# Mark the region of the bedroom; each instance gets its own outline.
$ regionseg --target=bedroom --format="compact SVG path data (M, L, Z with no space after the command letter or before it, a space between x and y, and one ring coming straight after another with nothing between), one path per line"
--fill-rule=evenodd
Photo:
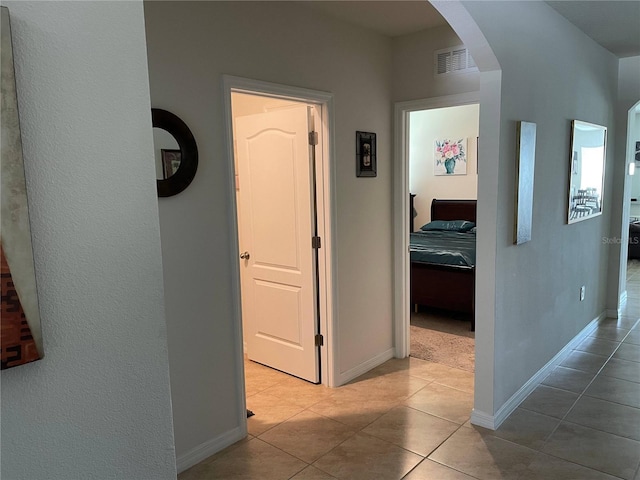
M431 209L433 200L477 200L477 191L479 103L412 111L409 115L409 188L411 196L410 210L413 214L410 219L410 232L420 232L432 225ZM442 268L435 271L433 280L420 278L428 267L418 260L411 263L411 355L417 357L472 371L474 367L474 315L473 296L475 271L456 277L456 267L451 267L452 272ZM436 150L446 139L460 146L460 153L456 149L457 165L449 175L443 169ZM460 235L460 240L468 242L475 260L475 230L467 235ZM445 235L440 233L411 233L411 237L417 243L426 236ZM440 262L444 255L424 260ZM442 285L448 279L447 275L454 275L450 285ZM476 263L470 259L471 264L464 260L464 267L473 267ZM416 253L411 252L412 260Z

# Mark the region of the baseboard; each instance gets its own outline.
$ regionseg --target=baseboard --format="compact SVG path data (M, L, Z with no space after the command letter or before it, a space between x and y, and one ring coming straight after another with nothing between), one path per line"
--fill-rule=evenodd
M627 301L627 292L626 290L620 294L618 303L618 307L615 309L607 309L606 314L607 318L619 319L621 311Z
M491 430L495 430L498 428L495 424L495 419L492 415L473 409L471 417L470 422L474 425L486 428Z
M338 377L337 387L345 384L394 357L396 349L392 348L381 353L357 366L339 374Z
M203 443L194 448L185 454L176 458L177 468L177 472L180 473L184 471L223 449L232 444L246 437L246 432L242 427L237 427L217 437Z
M471 416L471 423L492 430L496 430L509 416L528 396L551 372L554 368L564 360L579 343L580 343L597 327L598 323L607 318L607 312L602 312L599 316L594 319L585 327L568 343L548 362L536 373L511 397L502 405L494 415L474 410Z

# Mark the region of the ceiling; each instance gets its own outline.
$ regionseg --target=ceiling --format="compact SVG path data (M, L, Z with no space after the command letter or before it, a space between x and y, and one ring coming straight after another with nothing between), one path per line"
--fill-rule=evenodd
M606 0L602 1L592 0L549 0L545 2L598 43L619 57L624 57L640 55L640 0ZM360 1L304 1L309 7L352 24L371 29L389 37L404 35L447 24L445 20L428 1Z
M598 43L619 57L635 56L640 55L640 1L636 0L619 1L615 0L597 1L586 1L582 0L574 1L565 0L563 1L547 1L548 4Z
M304 3L309 7L352 24L369 29L390 37L404 35L447 24L445 20L427 0L411 1L394 0L386 1L353 1L349 0L321 1L308 1Z

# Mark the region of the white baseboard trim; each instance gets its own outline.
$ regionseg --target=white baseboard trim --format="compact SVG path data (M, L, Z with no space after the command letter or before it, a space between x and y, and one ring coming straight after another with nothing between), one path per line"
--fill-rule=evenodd
M594 319L585 327L568 343L548 362L535 374L511 397L499 408L495 415L491 415L484 412L473 410L471 417L471 423L492 430L496 430L509 416L527 397L548 375L552 370L566 358L577 345L581 342L597 327L598 323L607 318L607 312L602 312L599 316Z
M357 366L339 374L338 381L336 386L340 386L345 384L361 375L378 366L390 359L394 357L396 349L392 348L381 353Z
M626 290L620 294L618 303L618 307L615 309L607 309L606 312L607 317L610 318L616 319L620 318L621 312L627 301L627 292Z
M247 433L241 426L224 433L195 447L185 454L176 458L177 468L177 472L180 473L195 465L203 460L238 441L246 437Z
M495 425L494 418L492 415L473 409L471 417L470 422L474 425L486 428L492 430L496 430L497 426Z

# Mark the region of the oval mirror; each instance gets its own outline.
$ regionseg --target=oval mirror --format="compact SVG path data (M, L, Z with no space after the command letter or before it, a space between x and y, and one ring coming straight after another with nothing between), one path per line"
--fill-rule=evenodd
M165 197L175 195L183 191L192 181L197 170L198 162L198 153L195 139L186 124L177 116L165 110L152 108L152 116L157 183L158 196Z

